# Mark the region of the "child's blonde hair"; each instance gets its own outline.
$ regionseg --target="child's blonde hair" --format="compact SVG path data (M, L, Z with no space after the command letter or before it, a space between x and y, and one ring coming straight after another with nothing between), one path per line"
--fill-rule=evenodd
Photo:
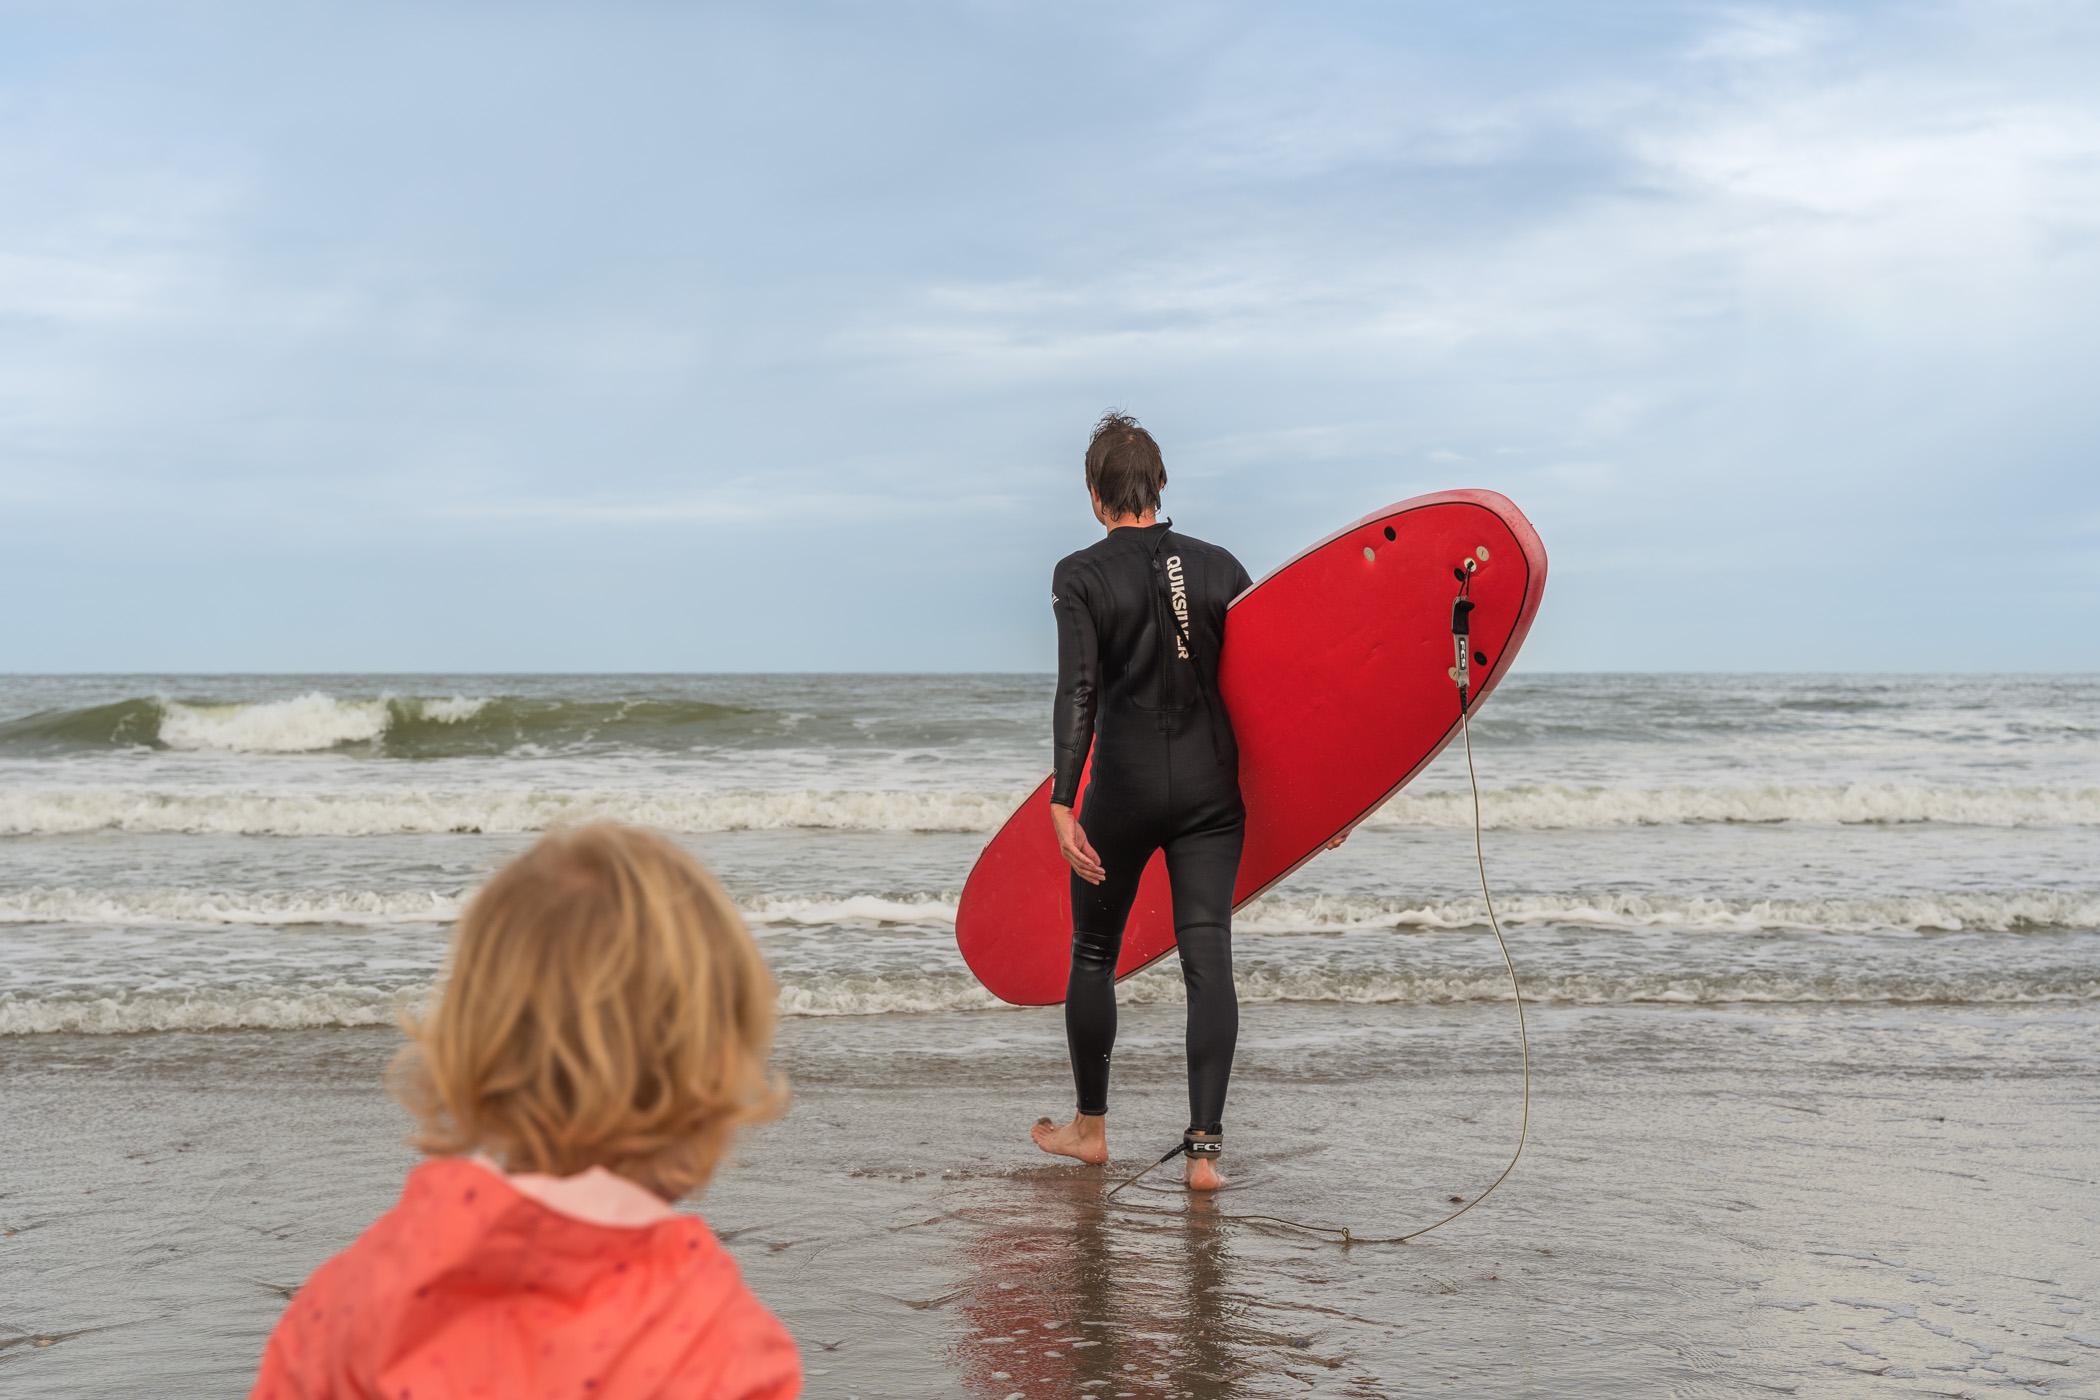
M739 1127L778 1113L785 1090L765 1069L775 1021L775 985L735 907L699 862L659 834L620 825L596 824L546 835L484 885L456 924L445 985L429 1015L403 1023L412 1041L396 1062L396 1092L421 1122L415 1145L431 1154L487 1151L509 1170L569 1175L600 1165L673 1200L706 1183Z

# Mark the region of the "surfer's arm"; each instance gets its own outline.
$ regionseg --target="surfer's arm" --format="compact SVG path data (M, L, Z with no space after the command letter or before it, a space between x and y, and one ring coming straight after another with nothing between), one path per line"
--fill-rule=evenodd
M1098 639L1084 571L1077 567L1062 567L1053 577L1053 603L1058 635L1058 677L1053 714L1054 769L1051 802L1069 808L1076 802L1080 778L1093 741L1098 700L1100 667Z

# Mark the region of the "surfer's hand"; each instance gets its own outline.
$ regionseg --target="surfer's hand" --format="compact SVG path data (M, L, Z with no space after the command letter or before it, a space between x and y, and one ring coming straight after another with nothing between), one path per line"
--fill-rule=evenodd
M1346 829L1327 842L1324 849L1331 850L1339 848L1348 838L1350 832Z
M1105 870L1069 806L1052 804L1050 810L1061 854L1078 876L1089 883L1099 885L1105 878Z

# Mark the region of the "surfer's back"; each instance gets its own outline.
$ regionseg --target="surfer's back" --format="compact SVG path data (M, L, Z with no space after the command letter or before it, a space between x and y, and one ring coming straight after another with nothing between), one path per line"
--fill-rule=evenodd
M1163 524L1113 529L1102 539L1061 559L1052 575L1055 600L1071 599L1087 609L1098 641L1104 699L1122 690L1121 684L1152 675L1172 641L1172 627L1187 626L1189 651L1205 682L1213 682L1224 639L1227 607L1252 581L1231 551ZM1158 604L1163 597L1169 610L1164 624Z

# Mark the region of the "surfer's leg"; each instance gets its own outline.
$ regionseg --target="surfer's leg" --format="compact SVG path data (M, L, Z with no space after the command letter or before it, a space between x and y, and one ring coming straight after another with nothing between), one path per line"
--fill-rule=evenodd
M1238 1007L1232 969L1230 927L1224 923L1186 925L1177 930L1177 941L1188 1000L1186 1038L1189 1076L1191 1131L1221 1133L1226 1092L1237 1039Z
M1177 838L1166 845L1166 858L1173 894L1178 950L1187 993L1186 1049L1189 1081L1190 1132L1222 1134L1222 1119L1238 1031L1238 1007L1231 957L1231 907L1244 830L1243 822L1237 821ZM1188 1182L1194 1189L1215 1189L1220 1183L1213 1160L1193 1157L1188 1160Z
M1091 790L1081 804L1081 823L1101 859L1107 877L1098 885L1071 878L1071 901L1075 927L1064 1017L1078 1108L1074 1121L1061 1127L1040 1119L1031 1134L1042 1150L1093 1162L1106 1161L1105 1123L1110 1064L1117 1028L1114 982L1124 927L1146 863L1156 847L1117 819L1109 804L1096 804Z
M1071 883L1075 927L1065 1010L1067 1034L1080 1113L1105 1115L1110 1062L1117 1028L1114 980L1125 923L1152 848L1105 830L1099 836L1090 828L1087 835L1100 855L1107 875L1098 886L1073 877Z

